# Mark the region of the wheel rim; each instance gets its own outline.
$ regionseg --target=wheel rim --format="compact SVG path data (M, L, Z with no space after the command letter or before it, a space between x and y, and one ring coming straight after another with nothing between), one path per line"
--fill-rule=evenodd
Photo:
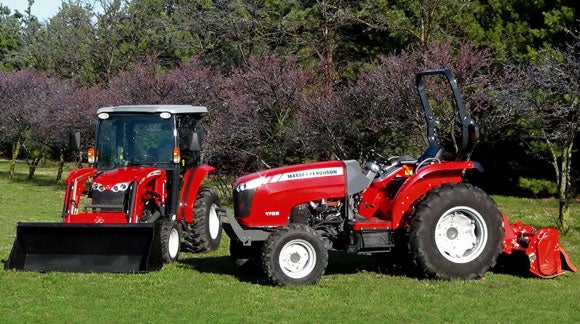
M209 232L211 239L217 239L218 236L220 231L220 220L217 211L218 206L216 204L212 204L210 208L208 220L209 226Z
M455 263L466 263L475 259L481 254L485 247L488 237L488 232L486 224L481 214L472 208L464 206L460 206L451 209L444 213L436 224L435 231L435 241L437 248L442 255L448 260Z
M316 265L316 253L313 245L306 241L297 239L289 242L284 245L280 252L279 259L279 264L284 274L291 278L298 279L303 278L310 274Z
M169 254L172 259L176 257L178 253L179 249L180 241L178 229L172 228L170 232L168 243L168 250Z

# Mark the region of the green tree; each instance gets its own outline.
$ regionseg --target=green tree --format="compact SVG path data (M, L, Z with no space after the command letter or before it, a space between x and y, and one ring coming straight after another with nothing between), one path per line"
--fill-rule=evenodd
M496 84L495 96L498 100L504 119L518 120L517 126L523 129L522 138L527 144L530 151L550 163L553 170L554 178L558 185L558 198L560 207L558 218L558 227L568 231L570 214L569 204L573 193L572 160L575 141L580 133L580 81L577 77L580 73L580 39L578 39L564 51L547 50L540 52L541 60L527 64L508 66L505 72Z
M95 44L95 29L93 25L94 14L89 6L85 5L83 1L75 0L71 0L62 3L60 11L46 23L39 23L33 19L28 20L27 35L30 66L61 78L78 80L82 83L93 83L97 80L93 52Z
M471 23L465 23L467 36L483 46L488 46L492 48L497 58L513 58L526 60L534 58L538 55L538 50L547 47L562 48L572 39L565 31L565 27L575 25L580 14L577 9L577 0L537 0L531 1L519 0L515 1L509 0L480 0L478 6L474 6L474 10L469 16L465 16L463 20Z
M12 13L8 7L2 6L0 3L0 70L9 71L18 68L22 66L21 58L18 53L22 45L22 41L20 33L20 28L23 16L19 12Z

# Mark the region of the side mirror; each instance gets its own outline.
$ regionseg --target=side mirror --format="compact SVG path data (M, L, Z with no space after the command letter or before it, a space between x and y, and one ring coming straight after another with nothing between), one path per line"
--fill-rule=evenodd
M192 151L197 152L201 151L201 145L198 133L196 132L191 132L189 138L188 149Z
M80 131L76 131L74 130L70 132L69 137L69 145L73 151L79 151L81 146L81 135Z

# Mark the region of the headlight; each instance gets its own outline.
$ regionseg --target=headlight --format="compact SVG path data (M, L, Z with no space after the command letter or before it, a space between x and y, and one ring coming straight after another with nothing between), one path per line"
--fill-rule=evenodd
M111 191L114 192L124 191L128 189L129 183L117 183L119 184L115 184L112 188Z
M268 179L266 178L261 177L249 181L245 183L241 183L236 187L236 191L240 192L243 191L257 188L268 181Z
M111 187L106 187L101 184L95 182L95 183L92 184L92 189L96 191L102 192L106 190L111 190L109 191L116 192L123 191L127 190L129 186L129 182L123 183L118 183L116 184Z

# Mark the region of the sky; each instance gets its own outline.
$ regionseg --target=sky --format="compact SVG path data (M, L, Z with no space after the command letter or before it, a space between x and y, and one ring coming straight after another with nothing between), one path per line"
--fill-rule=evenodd
M55 16L59 9L61 5L62 0L35 0L31 10L32 15L36 16L40 21L44 21ZM0 0L0 3L5 6L10 8L13 12L17 10L24 15L28 5L28 0Z

